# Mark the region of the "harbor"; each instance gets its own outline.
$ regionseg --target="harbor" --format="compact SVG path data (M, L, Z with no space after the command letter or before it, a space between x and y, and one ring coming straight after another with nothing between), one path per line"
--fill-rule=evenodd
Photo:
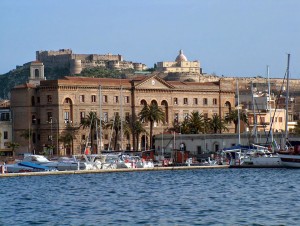
M14 173L6 173L0 174L0 178L5 177L14 177L33 176L40 176L57 175L61 175L82 174L97 174L102 173L133 172L154 171L158 171L179 170L186 170L207 169L220 169L229 168L229 165L214 165L212 166L180 166L164 167L142 168L133 168L111 169L89 170L85 170L63 171L50 171L36 172Z

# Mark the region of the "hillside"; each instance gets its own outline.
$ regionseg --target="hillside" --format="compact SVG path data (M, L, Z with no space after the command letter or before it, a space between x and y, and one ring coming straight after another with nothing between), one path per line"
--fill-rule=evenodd
M23 66L10 71L7 73L0 75L0 99L10 99L10 90L17 85L23 84L27 82L30 75L30 70L28 66ZM96 77L101 78L105 77L112 78L125 78L129 75L134 73L134 70L126 70L122 71L106 69L107 68L94 67L96 68L91 68L85 69L79 74L73 76ZM45 67L44 73L47 80L59 79L65 76L69 76L69 68L53 68Z

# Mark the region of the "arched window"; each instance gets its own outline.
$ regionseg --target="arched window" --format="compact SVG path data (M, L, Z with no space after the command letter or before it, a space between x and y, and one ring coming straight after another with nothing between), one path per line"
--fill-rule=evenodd
M65 98L63 103L64 107L64 114L63 112L64 117L64 121L66 124L71 123L72 123L73 119L73 107L72 100L69 98Z
M165 122L168 123L168 104L166 100L163 100L161 103L163 111L164 109L165 115Z
M151 103L151 104L155 104L158 105L157 101L156 100L152 100Z
M231 110L231 104L228 100L226 103L225 101L225 106L230 113Z
M35 77L35 78L39 78L39 69L35 69L34 73Z
M140 105L146 106L147 104L146 100L142 99L144 100L141 100Z

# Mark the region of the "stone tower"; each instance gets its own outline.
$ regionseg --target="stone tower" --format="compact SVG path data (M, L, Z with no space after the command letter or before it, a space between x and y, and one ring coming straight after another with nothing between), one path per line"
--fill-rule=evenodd
M30 72L29 83L37 85L39 85L41 80L45 80L44 71L44 66L42 62L36 61L32 61L30 65Z

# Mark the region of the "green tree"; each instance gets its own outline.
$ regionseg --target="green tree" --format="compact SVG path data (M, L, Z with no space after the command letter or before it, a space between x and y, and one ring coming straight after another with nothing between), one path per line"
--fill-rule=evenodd
M205 132L204 123L204 116L197 111L193 111L188 117L188 125L190 129L190 133L193 134L198 134L202 132L203 133Z
M235 133L237 133L238 123L238 111L237 109L235 110L230 111L228 115L225 118L225 122L227 123L231 123L233 122L235 126ZM240 110L240 122L243 122L247 124L248 126L248 120L247 116L244 112Z
M8 147L12 149L13 156L15 156L15 149L17 149L20 145L18 143L14 142L9 142L8 145Z
M117 112L114 116L113 120L112 118L108 123L106 123L105 127L106 129L110 129L113 130L114 143L113 148L115 151L117 147L118 137L119 139L119 134L121 131L121 118Z
M150 122L150 149L152 149L153 142L152 137L153 139L153 128L154 122L159 123L160 121L164 122L165 118L165 116L164 112L161 108L160 109L156 103L152 102L149 106L147 103L143 108L139 114L140 121Z
M93 150L94 144L94 137L96 126L97 125L99 125L100 121L98 117L97 118L97 113L92 111L88 113L88 115L84 118L83 118L80 124L80 126L84 129L88 128L89 130L89 135L91 142L91 147ZM89 142L89 140L85 141L88 142Z
M66 147L71 147L73 149L72 145L73 143L73 137L71 133L68 133L63 136L60 136L59 141L61 141L66 149Z
M146 131L143 126L141 121L137 120L134 120L133 117L130 117L126 122L126 123L124 126L124 132L126 135L130 135L130 133L133 137L133 150L138 150L140 134L145 133L146 133Z
M209 124L210 128L213 133L219 133L217 132L222 133L220 132L227 130L225 131L229 131L227 127L226 126L226 122L218 115L216 114L215 113L211 119L209 119Z

